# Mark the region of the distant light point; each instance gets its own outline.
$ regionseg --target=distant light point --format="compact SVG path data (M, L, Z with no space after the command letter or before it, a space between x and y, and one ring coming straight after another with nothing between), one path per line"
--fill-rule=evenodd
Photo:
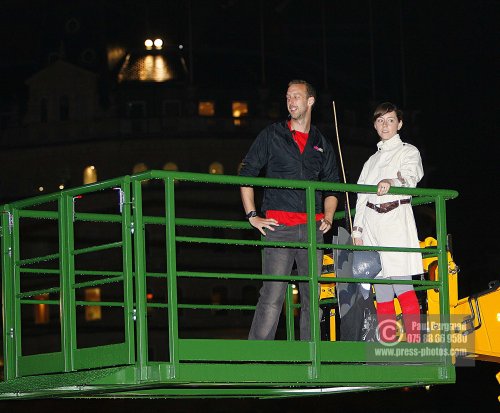
M154 45L156 49L162 49L163 44L163 40L159 38L158 38L154 40Z

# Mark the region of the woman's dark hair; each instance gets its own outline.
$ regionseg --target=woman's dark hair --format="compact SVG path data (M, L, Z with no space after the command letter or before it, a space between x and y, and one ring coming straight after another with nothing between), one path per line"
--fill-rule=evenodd
M403 119L403 112L399 109L398 109L396 105L390 102L385 102L380 104L376 107L376 108L373 115L372 121L375 122L377 118L378 118L386 114L394 111L396 114L398 121L402 121Z

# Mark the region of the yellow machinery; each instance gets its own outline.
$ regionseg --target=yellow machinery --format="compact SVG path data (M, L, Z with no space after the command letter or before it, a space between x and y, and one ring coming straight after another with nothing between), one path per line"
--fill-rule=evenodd
M450 305L451 333L452 349L461 350L467 341L467 357L474 357L479 360L490 361L500 363L500 281L492 282L487 290L458 300L458 267L454 261L451 252L448 250L449 301ZM429 288L427 292L427 329L432 334L434 322L439 322L439 292ZM423 266L427 277L431 280L437 280L437 260L434 256L430 258L423 258ZM323 277L335 277L333 266L334 262L332 255L323 255ZM320 300L335 298L335 283L322 283L320 291ZM330 340L336 341L335 307L330 310ZM437 245L436 239L429 237L419 243L421 248L432 247ZM401 313L399 302L395 298L395 306L397 315ZM465 340L465 336L469 336L469 340Z
M334 260L332 254L324 254L323 257L323 270L322 277L335 277L334 266ZM332 299L335 298L335 283L320 283L320 300ZM329 321L330 341L336 341L336 312L335 307L331 307L328 311L330 312L329 317Z
M453 259L450 252L448 252L449 297L451 324L456 329L452 331L452 348L459 348L464 341L463 337L473 334L469 356L475 357L479 360L490 361L500 363L500 281L491 282L487 290L464 298L458 299L458 268ZM439 293L431 289L427 291L427 313L430 317L439 315ZM434 259L424 259L424 269L432 281L438 279L437 263ZM430 237L421 243L421 247L437 245L436 239Z

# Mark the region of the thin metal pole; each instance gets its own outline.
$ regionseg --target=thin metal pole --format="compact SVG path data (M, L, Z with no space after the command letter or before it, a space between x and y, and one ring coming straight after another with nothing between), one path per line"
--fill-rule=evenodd
M341 167L342 175L344 183L347 183L344 165L343 160L341 147L340 143L340 139L338 131L338 124L337 119L335 102L333 100L332 102L335 127L337 143L340 162L341 163ZM347 213L349 221L351 231L352 233L352 220L350 208L349 194L347 191L346 193Z

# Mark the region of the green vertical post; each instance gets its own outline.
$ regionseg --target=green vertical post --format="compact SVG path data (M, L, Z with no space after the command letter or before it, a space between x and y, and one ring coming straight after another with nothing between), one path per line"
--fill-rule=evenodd
M450 319L448 269L447 244L446 210L445 199L441 196L436 196L436 204L437 228L436 228L438 248L438 274L440 285L440 303L439 301L440 312L441 334L443 334L445 339L443 340L442 347L444 348L442 359L444 365L443 374L447 379L452 372L452 361L450 353L451 348L450 333Z
M76 338L76 322L75 291L73 286L75 282L74 263L74 257L73 253L74 247L73 214L73 197L61 193L59 200L58 215L59 229L60 277L60 295L61 345L64 361L64 369L68 372L74 370L74 354L77 345Z
M316 230L315 207L315 189L309 186L306 190L308 240L308 257L310 308L310 324L311 332L310 353L312 364L310 377L314 379L319 377L320 363L319 345L321 339L319 323L319 294L318 271L317 253Z
M169 357L172 368L170 377L175 378L177 374L179 365L178 348L179 343L178 332L178 311L177 288L176 246L175 209L175 202L174 189L175 181L172 177L165 178L165 203L166 225L167 285L168 304L169 342Z
M134 241L135 261L136 311L136 331L137 353L137 361L140 373L140 379L145 381L148 377L147 369L148 357L148 334L146 298L147 294L146 283L145 236L145 230L143 218L142 201L142 182L137 180L132 182L133 190L133 203Z
M135 363L135 357L134 322L134 307L133 284L133 270L132 233L133 225L131 215L130 176L125 176L121 188L123 192L122 219L121 225L122 233L122 267L124 279L124 312L125 334L128 350L128 363Z
M16 364L15 365L16 377L19 375L18 362L19 357L22 356L22 336L21 332L22 328L21 313L21 305L18 296L21 290L20 283L20 272L19 263L20 259L19 218L19 211L15 207L12 211L12 258L13 258L12 275L13 285L12 283L13 301L13 328Z
M14 308L13 278L14 274L13 270L12 243L12 236L10 224L10 219L12 216L10 208L7 204L2 214L2 269L2 303L3 325L3 344L4 366L4 376L5 380L10 380L16 378L16 364L15 341L14 318L13 312Z

